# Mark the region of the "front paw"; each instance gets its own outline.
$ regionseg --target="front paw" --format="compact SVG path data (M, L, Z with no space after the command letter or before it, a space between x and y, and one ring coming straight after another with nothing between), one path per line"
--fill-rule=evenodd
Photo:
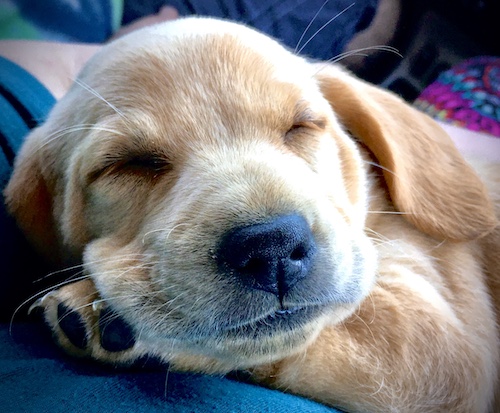
M140 356L133 330L102 301L92 281L87 279L64 286L47 294L32 305L30 310L41 308L46 322L51 330L56 341L65 351L72 355L82 357L89 357L101 361L112 363L124 363L133 361Z

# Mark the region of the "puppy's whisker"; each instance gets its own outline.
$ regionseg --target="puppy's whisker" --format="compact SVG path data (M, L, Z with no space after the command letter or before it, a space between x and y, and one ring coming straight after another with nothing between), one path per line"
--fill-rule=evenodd
M401 176L394 171L382 165L375 162L369 161L362 161L366 164L382 170L389 173L399 180L404 185L408 185L412 186L410 182L406 182ZM414 192L419 190L417 188L413 188ZM420 193L420 194L423 198L426 195Z
M339 17L356 4L352 3L334 16L330 19L313 34L304 44L298 51L297 54L300 54L307 45L325 28L336 19Z
M165 400L167 400L168 392L168 382L170 370L170 365L168 365L167 368L165 377L164 388L164 393L163 395Z
M73 308L74 312L89 307L94 307L100 304L106 304L113 301L128 299L130 298L133 299L137 298L137 292L132 294L121 294L108 297L104 298L100 298L92 301L92 302L87 303L78 307ZM159 292L150 293L142 292L142 297L150 299L155 297Z
M166 238L167 239L170 237L171 233L179 227L189 225L188 223L180 223L171 228L162 228L149 231L145 233L142 239L142 243L144 244L145 242L145 238L150 235L154 233L161 232L168 232Z
M391 174L396 176L396 173L392 170L382 165L375 162L369 161L365 161L363 162L369 165L383 170L390 173Z
M317 18L320 13L329 1L330 0L325 0L321 7L318 10L305 29L302 34L298 41L296 47L294 48L294 52L295 54L299 53L297 51L302 41L309 29Z
M180 308L181 307L177 307L171 305L179 299L185 296L189 292L185 291L179 294L175 297L167 301L161 305L156 308L151 314L151 316L165 310L167 308L170 310L161 318L160 318L159 322L154 325L153 329L158 329L158 327L162 325L168 317L171 314ZM168 308L171 307L173 308Z
M119 264L126 265L132 267L140 267L144 265L152 265L152 262L149 261L150 255L148 254L129 254L121 256L117 256L93 261L89 261L85 262L85 266L87 267L91 265L101 264L105 265L110 264ZM118 270L116 269L111 269L107 270L99 270L99 273L109 273ZM138 265L133 263L139 261Z
M367 214L378 214L397 215L413 215L413 214L409 212L391 211L367 211Z
M380 243L391 243L395 240L392 240L388 238L382 234L368 227L364 227L364 231L365 231L372 241L376 241Z
M81 80L77 78L73 81L86 90L105 103L112 109L121 117L124 119L126 118L123 112L117 108L117 107L107 100L93 88L92 87Z
M394 47L386 45L379 45L377 46L371 46L344 52L341 53L329 59L318 64L319 68L314 74L313 77L318 75L321 71L327 68L330 63L336 63L345 58L352 55L356 55L367 56L368 54L362 52L367 52L373 50L385 51L391 53L393 53L402 58L404 57L399 51L399 50Z
M113 276L113 278L121 278L127 275L131 272L133 273L135 271L142 270L147 268L151 268L153 265L153 263L143 263L129 266L128 268L121 271L117 271L117 269L111 269L107 270L99 271L99 274L92 275L94 276L92 277L100 276L98 277L109 276ZM136 284L136 282L133 283Z
M44 281L49 278L54 277L58 275L73 271L79 268L81 268L82 269L78 272L74 274L72 274L72 276L80 274L84 271L83 266L83 264L79 264L74 266L64 268L64 269L53 271L33 281L33 284L40 283Z
M394 47L386 45L378 45L376 46L371 46L352 50L341 53L339 55L335 56L327 61L331 63L336 63L345 58L350 56L355 55L367 56L367 54L362 52L374 51L373 50L379 51L383 51L393 53L399 57L403 59L403 55L399 51L399 50Z
M114 263L123 261L128 258L131 260L137 259L135 258L131 258L133 255L134 257L141 256L146 256L146 254L136 253L138 254L125 254L121 256L114 256L110 258L105 258L100 260L88 261L84 264L79 264L61 269L59 270L53 271L46 275L33 281L33 283L38 283L43 281L51 277L75 270L79 268L83 269L78 273L72 275L80 274L84 270L84 266L101 263Z

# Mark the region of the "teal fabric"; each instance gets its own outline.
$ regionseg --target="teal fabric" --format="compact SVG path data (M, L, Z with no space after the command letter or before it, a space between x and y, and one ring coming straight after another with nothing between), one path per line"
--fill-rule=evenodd
M0 325L0 411L11 413L191 413L334 413L338 411L317 403L295 396L245 383L238 382L222 377L170 372L166 366L161 366L151 361L143 361L133 368L121 369L102 366L86 361L68 358L56 349L50 337L38 324L14 323L10 332L8 325Z
M46 39L66 41L94 42L96 43L103 42L119 28L123 11L123 0L73 0L69 1L59 0L45 0L41 1L25 0L0 0L0 16L4 19L0 21L6 29L0 29L0 34L5 37Z
M55 102L54 98L46 88L41 84L33 76L17 65L10 61L0 56L0 112L2 115L0 118L0 146L11 163L14 155L20 148L23 138L28 132L32 128L45 119L48 112Z
M25 122L31 128L46 118L48 112L55 103L55 99L51 94L36 78L14 63L0 56L0 94L10 101L16 111L25 118Z
M11 173L15 156L29 130L45 119L55 100L48 90L31 75L19 66L8 60L0 57L0 264L0 275L2 279L2 288L0 288L0 320L6 320L27 294L33 294L42 285L37 285L33 282L44 275L47 269L28 244L10 216L6 212L4 203L3 190Z
M0 144L3 150L3 154L8 161L5 166L9 168L9 170L15 154L21 143L19 139L13 139L14 136L25 136L30 130L20 114L16 111L10 102L2 95L0 95L0 112L2 115L0 118Z

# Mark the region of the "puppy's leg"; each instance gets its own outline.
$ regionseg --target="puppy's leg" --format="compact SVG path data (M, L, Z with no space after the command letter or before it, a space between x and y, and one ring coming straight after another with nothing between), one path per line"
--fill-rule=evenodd
M420 310L410 310L411 301L415 299L411 291L401 288L375 288L369 299L361 305L357 314L339 325L326 327L313 344L303 352L268 366L263 366L252 371L255 381L264 385L294 393L352 412L442 413L446 412L475 413L492 412L491 405L495 383L495 368L498 363L498 357L492 337L487 343L484 336L466 337L461 323L451 323L444 314L427 304L414 302Z
M65 286L47 294L32 305L31 309L41 308L45 321L51 330L56 341L65 351L72 355L82 357L89 357L106 362L120 363L132 361L140 355L136 349L134 335L130 327L112 312L100 298L94 284L89 278Z

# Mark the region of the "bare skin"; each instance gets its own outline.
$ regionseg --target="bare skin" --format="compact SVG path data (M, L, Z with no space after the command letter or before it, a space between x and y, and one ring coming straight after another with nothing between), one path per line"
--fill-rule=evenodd
M22 40L5 40L0 42L0 55L14 62L29 72L49 90L56 99L60 99L70 87L80 70L90 57L96 53L102 46L98 44L68 43ZM122 28L112 36L111 40L143 27L178 18L178 13L173 7L164 7L156 14L143 17Z

